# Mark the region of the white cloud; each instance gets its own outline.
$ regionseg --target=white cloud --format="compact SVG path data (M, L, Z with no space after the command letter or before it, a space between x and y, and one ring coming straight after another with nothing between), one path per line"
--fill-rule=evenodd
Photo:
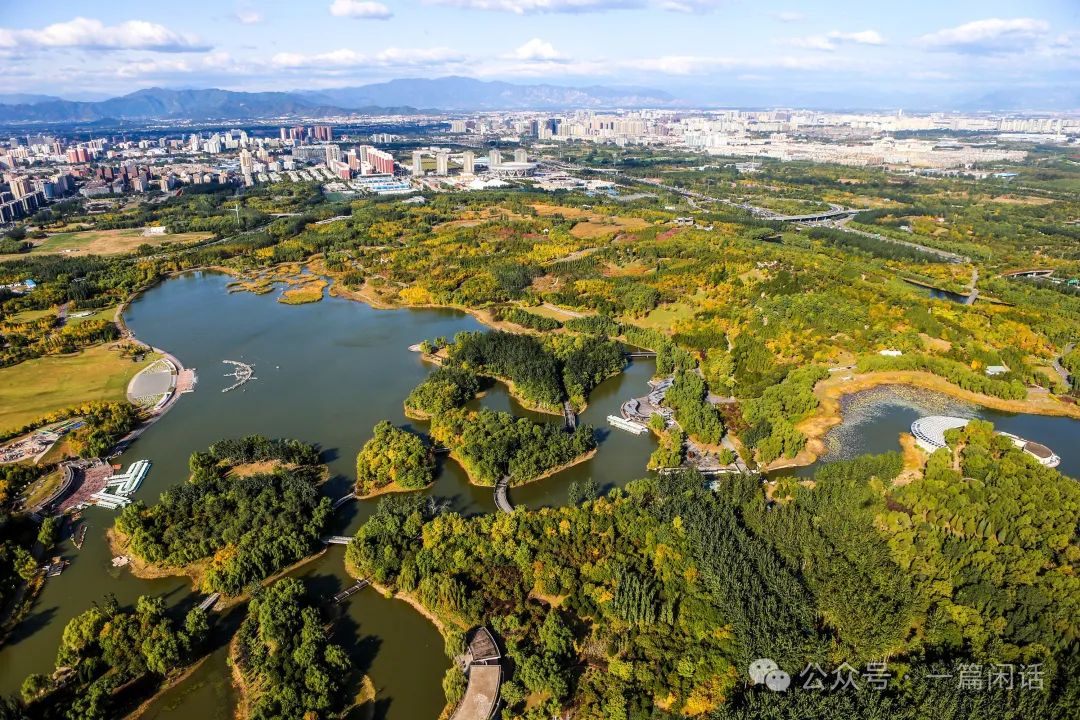
M874 30L865 30L854 32L845 32L833 31L828 35L831 39L859 44L872 45L883 45L885 41L881 34Z
M210 49L195 36L174 31L159 24L140 20L130 20L117 25L107 26L99 20L77 17L69 21L53 24L40 29L16 29L0 28L0 48L24 49L31 48L77 48L102 50L135 49L163 52L181 52L202 51Z
M930 48L972 54L995 54L1019 51L1030 48L1043 42L1050 31L1050 25L1046 21L1030 18L1018 18L1010 19L990 18L970 22L956 27L944 29L922 36L919 41Z
M515 49L511 56L513 59L525 61L554 61L566 59L563 55L556 50L552 44L539 38L534 38Z
M549 13L587 13L626 9L638 9L648 7L654 7L669 11L687 13L708 12L725 3L727 0L424 0L429 3L473 10L503 12L521 15Z
M371 54L362 53L349 49L340 49L324 53L310 54L283 52L274 55L271 61L274 66L281 68L322 68L327 69L370 66L377 67L415 67L436 65L460 62L466 58L463 54L453 49L436 47L415 49L390 48Z
M368 0L334 0L329 7L330 14L339 17L350 17L364 19L371 19L386 20L393 16L392 11L385 4Z
M242 24L249 25L260 24L263 20L263 15L256 10L248 8L243 8L237 10L234 14L235 19Z
M118 65L115 70L115 76L122 78L159 77L197 73L219 73L231 76L249 74L253 69L249 66L236 62L228 52L216 51L191 59L153 58L138 59Z
M787 23L798 22L804 20L806 16L802 13L793 11L783 11L772 13L772 17L778 21Z
M724 0L661 0L656 3L661 9L673 12L688 13L700 13L709 12L715 9L718 5L722 4Z
M883 36L875 30L866 30L853 32L833 31L825 35L815 35L800 37L788 38L785 43L800 48L826 51L834 51L842 44L881 45L886 44Z

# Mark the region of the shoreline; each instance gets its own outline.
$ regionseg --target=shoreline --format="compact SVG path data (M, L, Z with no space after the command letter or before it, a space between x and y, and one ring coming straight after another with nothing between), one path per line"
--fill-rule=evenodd
M184 270L172 271L151 283L134 291L116 307L113 321L120 331L121 336L119 341L129 341L158 354L172 363L176 371L176 378L185 371L185 367L176 356L165 350L157 348L139 339L126 323L124 313L132 303L145 293L167 280L189 273L212 270L235 277L235 271L221 266L204 266ZM136 428L123 436L114 444L113 449L132 443L145 431L164 416L185 393L174 390L163 406L145 417ZM134 375L128 382L128 390L134 380ZM127 393L125 390L125 401L131 403Z
M137 720L150 710L151 706L168 691L190 678L209 657L211 653L207 653L176 675L165 680L152 695L141 702L139 706L127 714L123 716L123 720Z
M412 594L404 591L391 591L388 587L369 579L369 585L386 600L398 600L406 603L416 612L430 622L435 628L445 643L447 636L447 624L451 620L444 621L427 608ZM344 565L346 574L355 579L361 579L358 569L346 558ZM446 717L448 712L452 712L454 708L444 701L444 707L438 718ZM468 629L457 624L458 629L464 632Z
M818 460L825 450L824 438L831 429L843 423L842 402L846 396L887 385L906 385L941 393L954 399L1002 412L1051 416L1080 419L1080 406L1048 400L1046 405L1027 400L1008 400L968 391L936 375L923 371L881 371L853 375L849 382L833 377L822 380L813 390L819 401L819 407L808 417L797 423L795 427L806 436L806 446L793 458L781 458L763 467L763 471L768 472L810 465Z
M522 487L550 477L593 458L598 453L598 446L574 458L566 463L556 466L529 480L515 484L511 483L508 488ZM466 474L469 484L477 487L490 488L494 490L497 484L488 485L477 481L463 462L456 456L455 451L451 450L448 455Z
M417 492L431 489L435 485L437 481L433 481L420 488L406 488L401 486L394 481L369 493L362 495L356 494L354 489L354 497L356 501L363 501L389 494Z
M201 585L201 565L205 560L177 568L166 568L149 564L135 556L123 552L131 541L113 526L105 532L110 551L115 555L123 555L129 558L129 563L123 567L128 569L134 577L141 579L159 579L169 577L188 577L192 582L192 592L203 592ZM305 557L281 569L274 574L258 582L260 586L265 587L281 578L326 554L329 546L324 546L321 550ZM251 595L247 592L231 597L223 594L209 610L223 611L249 600Z

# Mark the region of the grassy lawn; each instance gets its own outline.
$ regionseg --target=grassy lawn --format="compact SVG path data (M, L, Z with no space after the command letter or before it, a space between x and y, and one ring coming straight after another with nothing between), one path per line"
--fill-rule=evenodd
M692 319L697 308L689 303L672 303L657 307L644 318L624 318L625 321L644 327L661 331L666 331L681 322L688 321Z
M69 356L49 356L26 361L13 366L0 369L0 431L17 428L47 413L86 401L105 400L124 400L128 381L137 371L156 358L148 358L146 362L137 364L103 344Z
M33 321L50 314L56 314L57 310L56 308L47 308L49 309L37 310L23 310L11 316L11 321L19 323L23 323Z
M57 233L36 244L30 252L32 254L107 255L131 252L145 243L155 247L167 243L188 244L212 237L212 233L200 232L158 235L146 236L142 228L130 229L90 230L85 231Z
M23 493L25 503L27 507L33 507L47 499L51 494L59 488L63 478L63 470L57 470L33 482Z
M112 321L115 316L117 306L109 306L84 317L75 317L70 312L67 318L67 324L74 325L96 320L107 320ZM76 309L75 313L83 312Z

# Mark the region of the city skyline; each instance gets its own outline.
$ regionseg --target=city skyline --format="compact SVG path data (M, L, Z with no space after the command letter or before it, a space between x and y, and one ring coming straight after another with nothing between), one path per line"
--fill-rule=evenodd
M49 94L72 99L99 99L153 86L178 88L217 87L234 90L316 90L396 79L453 75L523 83L639 85L668 91L690 102L752 104L788 94L794 103L814 94L833 104L874 105L894 97L897 104L956 102L1009 91L1069 103L1080 93L1080 23L1076 6L1063 0L934 4L921 0L898 7L847 6L841 2L715 2L711 0L422 0L387 3L358 0L323 0L303 5L272 2L191 2L181 14L171 7L131 3L58 3L7 8L0 13L0 50L8 92Z

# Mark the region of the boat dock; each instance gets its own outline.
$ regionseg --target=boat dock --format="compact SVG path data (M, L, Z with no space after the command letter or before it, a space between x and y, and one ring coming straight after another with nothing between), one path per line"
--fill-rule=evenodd
M649 432L648 427L638 422L627 420L619 416L613 415L608 415L607 418L608 423L617 428L638 435L644 434Z
M44 568L45 577L54 577L60 575L67 566L69 562L63 559L58 556L53 558Z
M105 508L114 510L130 504L131 500L129 496L138 490L149 471L151 464L149 460L139 460L129 466L126 472L112 475L105 479L105 488L90 495L89 502Z

